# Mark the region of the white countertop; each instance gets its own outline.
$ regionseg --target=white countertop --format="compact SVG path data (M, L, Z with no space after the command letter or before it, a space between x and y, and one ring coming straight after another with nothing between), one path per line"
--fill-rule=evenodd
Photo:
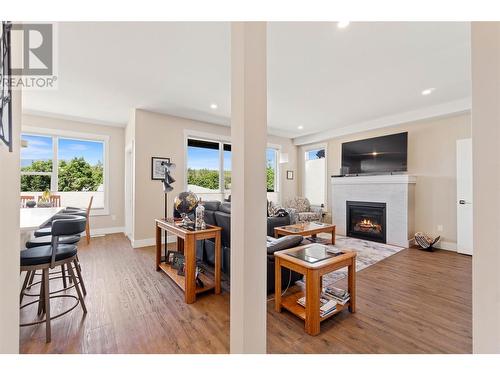
M51 217L63 210L63 207L53 207L49 208L20 208L20 228L21 232L32 231L36 230L41 226L45 224L49 221Z

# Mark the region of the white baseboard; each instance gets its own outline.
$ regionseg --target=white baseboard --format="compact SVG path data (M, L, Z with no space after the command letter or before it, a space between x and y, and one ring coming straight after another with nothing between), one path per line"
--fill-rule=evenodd
M153 246L157 243L155 238L148 238L146 239L142 239L138 240L132 239L131 242L133 248L139 248L144 247ZM167 243L175 243L176 241L176 236L168 236L167 239ZM166 243L165 242L164 240L164 236L162 236L162 244Z
M120 233L124 233L125 229L124 227L109 227L107 228L97 228L95 229L91 228L91 237L103 236L107 234Z
M456 252L457 250L457 243L454 242L440 241L434 247L442 250L452 251Z

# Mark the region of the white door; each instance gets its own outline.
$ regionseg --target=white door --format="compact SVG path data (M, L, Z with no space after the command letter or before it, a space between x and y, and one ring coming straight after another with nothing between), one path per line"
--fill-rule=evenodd
M465 139L457 140L457 252L472 255L473 251L473 208L472 204L473 190L472 161L472 139Z

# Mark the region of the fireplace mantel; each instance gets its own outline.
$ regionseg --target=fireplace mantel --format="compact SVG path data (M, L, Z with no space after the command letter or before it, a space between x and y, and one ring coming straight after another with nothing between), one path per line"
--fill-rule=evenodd
M352 185L353 184L416 184L416 177L411 175L401 174L397 174L395 175L380 175L360 176L338 177L332 177L332 184Z
M408 247L414 234L414 200L416 177L411 175L401 174L395 175L379 175L363 176L341 177L332 177L331 182L331 209L333 222L336 226L338 234L346 235L346 201L372 202L386 203L386 243L404 247Z

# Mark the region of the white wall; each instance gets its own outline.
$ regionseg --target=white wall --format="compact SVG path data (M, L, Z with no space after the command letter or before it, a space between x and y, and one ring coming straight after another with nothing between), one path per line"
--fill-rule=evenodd
M22 93L20 90L14 90L12 99L13 139L14 143L13 152L9 152L7 147L0 140L0 254L0 353L19 353L19 294L20 240L19 217L20 155L20 140ZM19 66L22 52L21 47L21 42L15 32L12 36L12 60L14 66Z

